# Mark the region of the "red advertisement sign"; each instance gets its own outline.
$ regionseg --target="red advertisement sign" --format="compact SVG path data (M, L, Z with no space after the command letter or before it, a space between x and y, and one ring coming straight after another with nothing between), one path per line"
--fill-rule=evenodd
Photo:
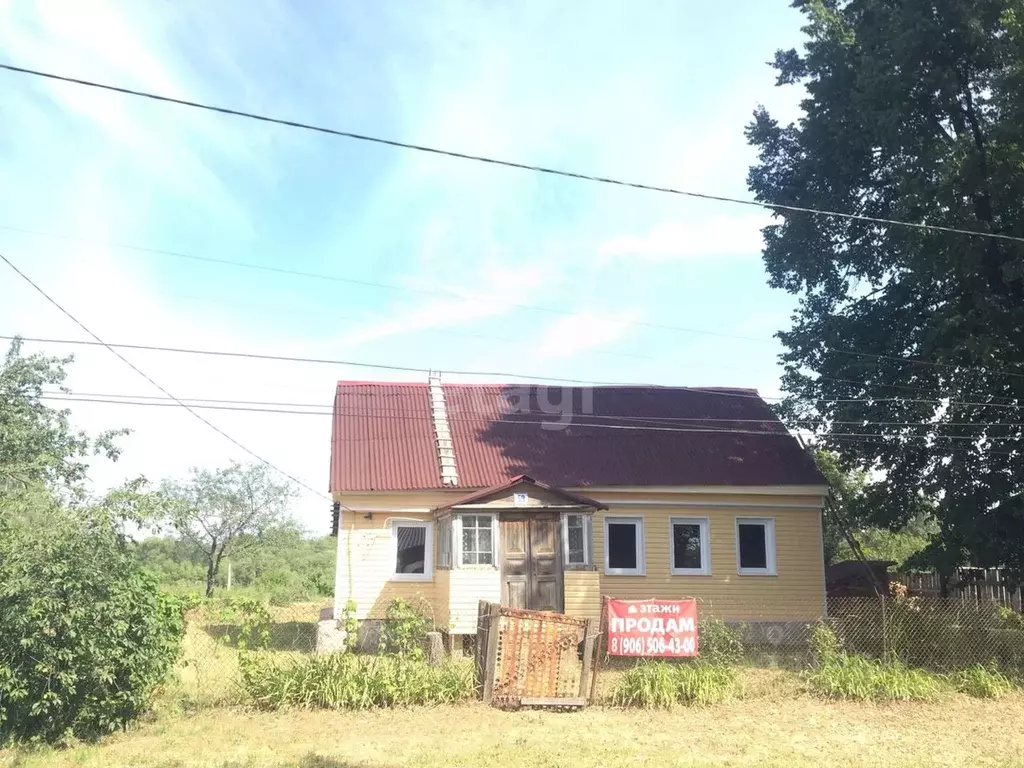
M676 600L624 600L608 599L607 604L607 653L614 656L677 657L692 657L698 655L698 615L696 601L692 599Z

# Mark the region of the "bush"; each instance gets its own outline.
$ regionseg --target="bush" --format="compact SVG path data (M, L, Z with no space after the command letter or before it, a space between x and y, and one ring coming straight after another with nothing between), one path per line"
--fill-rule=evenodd
M719 619L712 617L701 619L699 627L699 650L700 658L710 663L715 664L737 665L743 660L744 650L740 630L729 626Z
M380 650L386 653L422 660L425 654L426 635L433 627L433 623L418 606L402 598L393 598L388 606L380 640Z
M882 661L844 652L834 631L823 624L812 625L810 632L810 642L815 664L804 676L813 690L827 697L840 699L921 700L933 698L939 692L936 678L923 670L910 668L897 659Z
M703 661L676 663L659 661L639 664L626 672L613 691L612 702L619 706L649 708L669 708L678 703L703 706L719 702L732 695L736 687L736 672L732 667Z
M453 703L472 697L476 688L471 664L451 661L436 667L408 657L382 656L361 656L342 652L333 654L278 658L269 654L244 654L240 660L244 690L255 705L269 709L293 706L335 709L355 709Z
M89 739L126 726L147 707L152 690L163 680L178 655L183 631L182 601L161 592L123 542L110 519L81 510L67 511L51 505L33 512L29 519L0 513L0 744L16 741L64 742L71 738Z
M957 691L978 698L997 698L1011 692L1013 688L1013 684L998 668L994 663L988 666L976 665L953 674L950 679Z

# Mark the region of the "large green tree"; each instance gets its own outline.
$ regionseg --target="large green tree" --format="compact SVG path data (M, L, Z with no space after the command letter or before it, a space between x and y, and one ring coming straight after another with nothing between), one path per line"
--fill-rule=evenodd
M201 557L206 570L205 583L206 597L212 597L224 558L251 553L257 548L269 545L273 535L290 521L288 509L295 492L290 483L277 481L268 466L256 463L245 465L234 463L227 468L212 470L194 468L188 481L166 480L161 487L168 522L175 532Z
M786 348L784 386L790 396L782 410L791 421L815 424L825 444L842 452L849 465L873 471L879 479L866 489L879 523L898 526L915 513L922 496L934 498L940 538L936 551L965 554L981 565L1004 565L1018 575L1024 572L1024 461L1021 425L1024 421L1024 245L1016 241L776 209L778 222L766 229L764 259L772 285L800 296L792 329L778 334ZM798 0L794 4L807 18L804 50L778 51L774 64L780 85L805 87L801 120L784 126L761 108L746 133L760 155L747 180L757 199L766 203L845 212L860 217L896 220L1024 238L1024 0Z
M70 426L69 411L50 408L43 400L47 387L63 389L71 357L59 358L40 354L24 355L21 339L15 339L10 345L0 367L0 487L21 487L40 482L51 488L75 489L80 487L87 474L89 455L102 454L115 461L120 453L113 439L128 430L113 430L105 432L94 438Z

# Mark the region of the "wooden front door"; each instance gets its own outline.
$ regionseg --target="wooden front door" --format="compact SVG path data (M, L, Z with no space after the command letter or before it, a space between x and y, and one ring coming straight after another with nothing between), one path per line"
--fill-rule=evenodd
M558 515L550 513L500 513L501 576L502 580L502 604L525 609L562 612L563 608L563 587L561 553L561 527Z

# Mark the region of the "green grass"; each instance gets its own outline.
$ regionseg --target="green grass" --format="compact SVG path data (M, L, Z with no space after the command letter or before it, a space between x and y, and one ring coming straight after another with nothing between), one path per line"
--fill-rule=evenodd
M941 687L939 678L922 670L909 668L897 660L885 662L856 655L849 655L841 653L822 662L805 673L805 678L812 690L824 696L835 699L908 701L932 699L940 693Z
M683 663L670 663L660 661L639 664L623 674L612 691L611 700L616 706L650 708L669 708L677 704L704 706L720 702L732 696L737 688L737 674L735 669L729 666L699 662Z
M744 679L744 695L709 707L652 711L594 706L578 713L494 710L479 703L354 711L290 708L269 712L237 707L203 711L187 717L170 717L112 736L95 745L79 745L66 750L0 751L0 765L24 768L278 768L448 768L454 766L481 768L548 768L567 764L579 768L616 768L627 766L710 766L810 768L814 766L917 768L928 765L999 766L1019 765L1024 757L1024 730L1014 725L1024 721L1024 696L1015 692L998 699L978 699L952 692L937 703L896 702L884 707L868 702L826 700L800 692L800 677L790 672L742 670L740 674L766 678L753 692Z
M433 668L422 661L391 656L364 656L346 653L283 658L268 654L245 654L241 660L242 684L248 701L262 708L273 709L292 706L334 709L367 709L379 707L449 704L465 700L474 695L473 666L468 660L452 660Z
M998 698L1009 694L1014 688L1013 682L994 665L985 666L979 664L958 672L950 676L950 680L954 688L959 692L978 698Z

